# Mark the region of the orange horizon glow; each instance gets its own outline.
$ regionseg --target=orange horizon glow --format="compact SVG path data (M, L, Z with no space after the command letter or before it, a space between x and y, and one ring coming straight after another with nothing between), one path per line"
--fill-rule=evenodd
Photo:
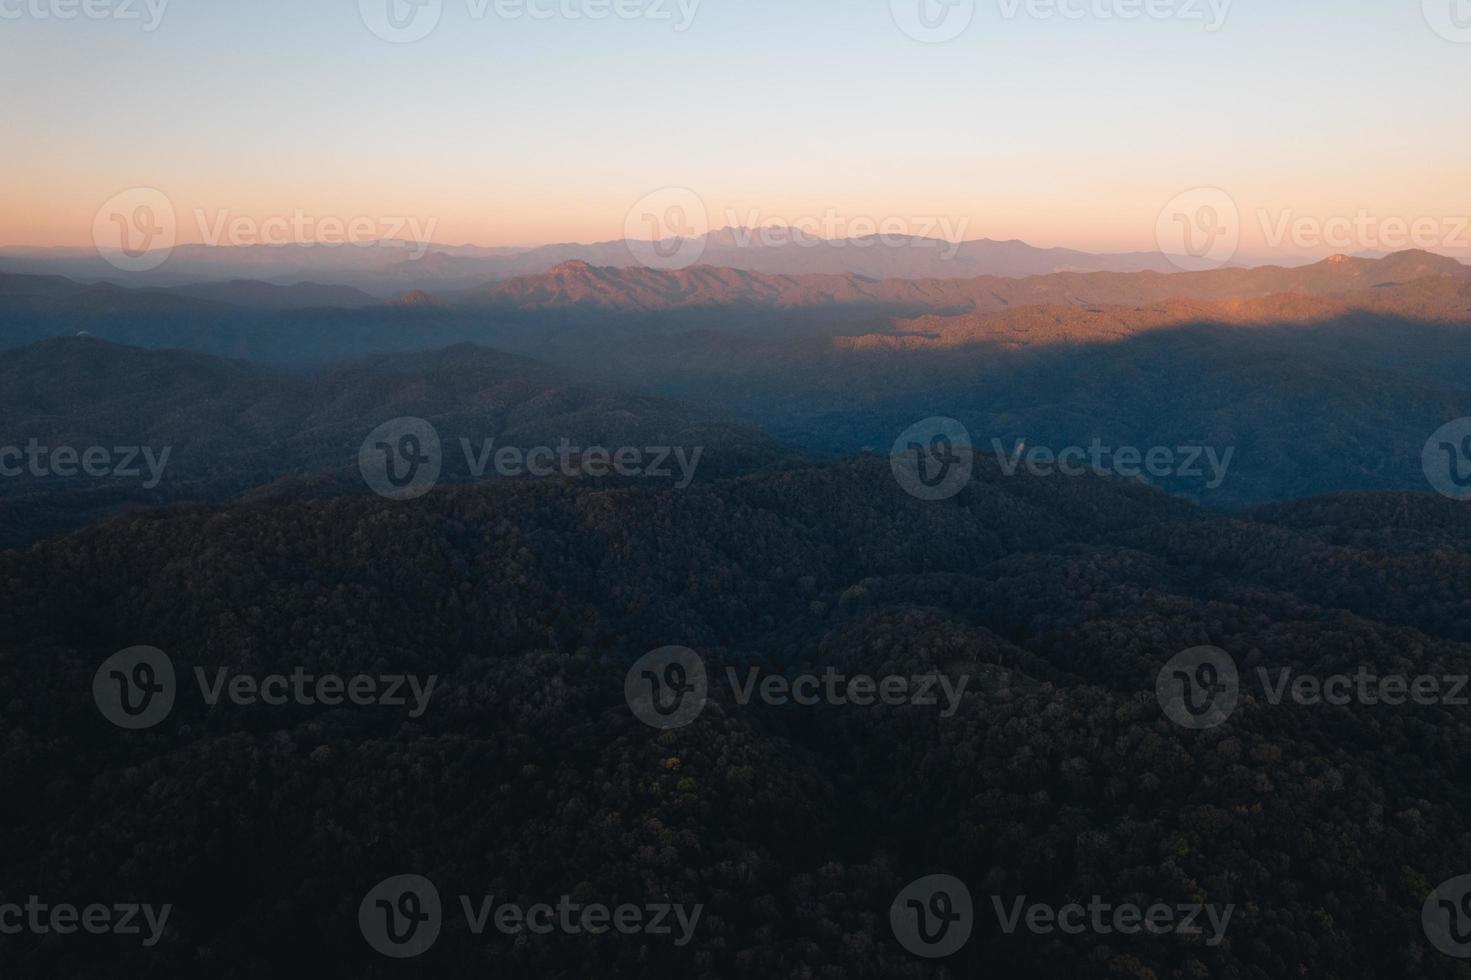
M440 247L531 248L548 245L608 242L647 234L627 235L630 203L561 202L555 209L539 209L534 200L476 215L461 207L402 201L403 207L370 209L362 199L323 199L321 206L272 209L257 192L241 209L197 204L198 198L167 195L174 208L177 245L307 244L397 239L428 242ZM801 207L764 208L745 203L706 205L706 217L681 226L661 225L665 238L686 230L702 234L727 229L797 228L811 237L833 240L865 234L919 235L948 241L1019 240L1040 248L1067 248L1093 253L1159 251L1154 228L1164 202L1136 192L1108 203L1061 201L1045 215L1000 204L946 212L939 208ZM1417 248L1471 259L1471 209L1436 211L1427 201L1436 194L1420 184L1414 198L1401 197L1377 210L1318 197L1308 205L1239 203L1240 254L1293 257ZM98 208L112 196L98 191L63 209L18 195L11 186L0 192L0 248L97 248L92 234Z
M1005 19L983 10L968 33L948 44L918 44L897 28L886 3L793 5L764 0L704 4L687 32L639 22L474 21L447 3L443 27L417 44L387 44L364 26L355 5L258 0L247 8L173 4L155 32L95 21L8 20L0 34L0 80L13 95L0 110L6 177L0 189L0 244L10 246L91 248L98 209L127 188L157 188L173 203L180 245L205 243L220 212L258 226L299 213L336 221L413 219L434 243L518 248L622 239L632 208L660 187L689 187L703 204L702 229L816 222L902 223L947 240L1012 240L1097 253L1157 250L1160 212L1185 191L1221 187L1237 205L1240 254L1298 256L1390 250L1357 236L1344 247L1273 235L1297 222L1437 223L1444 254L1471 255L1471 234L1457 227L1471 216L1471 114L1453 93L1462 90L1471 49L1436 35L1418 7L1349 0L1326 16L1312 5L1236 5L1217 31L1186 23Z

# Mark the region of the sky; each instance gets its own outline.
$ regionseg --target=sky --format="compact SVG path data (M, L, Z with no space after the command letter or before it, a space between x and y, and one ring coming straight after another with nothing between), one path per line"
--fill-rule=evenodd
M1171 224L1230 225L1243 252L1351 253L1404 242L1471 254L1471 0L599 0L361 0L0 0L0 245L88 246L106 202L137 187L161 193L175 212L179 242L249 243L273 219L298 237L319 238L323 221L421 230L436 242L493 246L619 239L647 201L698 202L669 218L673 230L784 222L839 236L851 228L931 229L938 237L1012 239L1098 251L1153 249ZM1228 222L1200 211L1201 200L1235 210Z

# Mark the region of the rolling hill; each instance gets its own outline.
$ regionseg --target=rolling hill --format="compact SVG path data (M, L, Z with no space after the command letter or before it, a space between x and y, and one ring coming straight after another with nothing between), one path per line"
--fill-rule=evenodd
M447 977L1021 977L1460 977L1460 964L1428 947L1419 910L1435 884L1471 866L1471 792L1460 771L1471 723L1454 705L1272 705L1255 673L1455 676L1471 656L1471 607L1460 584L1471 569L1471 527L1464 506L1426 495L1353 495L1226 518L1119 480L1010 477L985 460L959 497L926 503L900 491L884 459L862 458L671 488L536 481L456 488L405 504L362 495L135 516L0 558L0 684L8 735L0 749L0 860L17 895L40 894L60 879L75 893L174 903L165 942L60 944L32 934L6 938L7 968L20 976L258 976L287 961L297 975L378 975L386 962L361 939L356 912L363 895L385 876L415 872L438 884L450 920L462 895L531 901L676 902L703 910L686 944L659 937L476 934L451 925L412 968ZM991 900L1064 902L1096 895L1119 901L1232 905L1235 914L1217 944L1198 936L1006 934L991 924ZM195 669L207 677L432 675L436 691L419 717L385 706L208 704L192 686ZM741 704L724 673L944 676L963 688L951 715L923 705ZM886 910L908 881L941 871L970 883L978 915L967 946L941 965L916 959L894 940ZM184 683L169 715L148 731L119 731L89 698L99 663L140 642L167 653ZM1158 674L1175 653L1207 643L1225 651L1243 672L1241 702L1221 727L1192 732L1166 719L1155 694ZM689 726L655 732L628 710L624 679L639 656L674 643L695 651L712 679L708 703Z
M705 478L749 470L790 455L757 431L687 405L571 382L547 365L467 344L429 353L369 358L304 374L182 351L151 351L121 346L96 338L70 338L43 342L0 357L0 447L137 449L131 469L164 458L160 472L99 479L71 464L66 472L32 472L28 463L0 482L0 547L15 546L128 509L179 502L227 500L251 490L255 496L368 492L358 468L359 450L375 427L402 417L423 418L436 428L443 445L443 480L461 482L496 478L495 467L474 473L489 439L494 448L578 447L680 447L692 454L699 447L698 475ZM468 440L475 456L463 452L460 439Z

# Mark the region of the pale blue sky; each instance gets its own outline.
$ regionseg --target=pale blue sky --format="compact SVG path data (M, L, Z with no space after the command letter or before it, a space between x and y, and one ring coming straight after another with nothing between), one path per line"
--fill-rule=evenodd
M702 0L687 32L664 20L471 19L466 0L446 0L437 30L414 44L387 44L366 28L356 0L173 0L151 34L138 21L37 19L29 8L58 0L0 0L0 48L6 186L0 192L0 243L83 244L99 204L129 186L160 187L182 211L420 215L437 220L437 239L500 244L617 237L632 203L665 184L695 189L720 227L728 215L951 218L973 236L1097 248L1149 248L1157 214L1173 195L1195 186L1225 187L1245 212L1243 239L1252 244L1259 210L1330 217L1365 210L1381 218L1471 215L1471 46L1433 32L1417 0L1237 0L1215 33L1198 21L1004 16L1002 0L980 0L968 28L952 42L922 45L897 27L888 0Z

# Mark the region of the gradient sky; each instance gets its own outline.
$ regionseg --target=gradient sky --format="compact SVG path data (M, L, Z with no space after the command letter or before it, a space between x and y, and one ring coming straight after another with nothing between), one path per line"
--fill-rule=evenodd
M152 34L137 21L36 19L28 7L57 0L0 0L19 19L0 19L0 159L0 244L87 245L101 203L134 185L162 189L180 212L180 240L196 240L194 210L262 218L278 215L413 217L436 221L436 241L500 245L620 238L630 205L665 184L696 189L719 228L728 216L946 219L968 238L990 237L1099 250L1152 249L1158 212L1176 193L1205 184L1227 189L1242 209L1243 252L1264 251L1258 213L1448 219L1471 215L1471 49L1434 33L1416 0L1236 0L1218 32L1188 21L1004 18L1001 0L979 0L970 28L948 44L919 44L897 28L888 0L703 0L687 33L655 20L470 19L465 0L446 0L439 29L415 44L387 44L365 28L356 0L173 0Z

